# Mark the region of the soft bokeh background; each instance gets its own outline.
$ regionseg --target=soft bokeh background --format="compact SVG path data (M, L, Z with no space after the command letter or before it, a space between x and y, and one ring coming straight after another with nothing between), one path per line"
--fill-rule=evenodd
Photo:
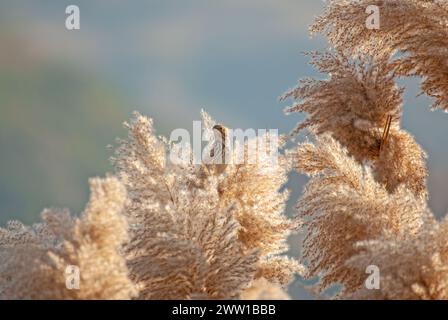
M52 206L70 208L74 213L81 212L87 199L87 178L110 172L108 144L113 144L115 137L125 135L122 125L134 109L153 117L160 134L169 134L173 128L191 128L193 120L198 120L200 108L204 108L221 122L235 128L278 128L283 134L292 129L301 116L284 116L282 110L287 104L278 102L277 97L294 85L301 76L317 76L300 52L325 48L325 41L320 38L309 39L307 27L322 10L324 2L315 0L224 0L220 1L194 0L129 0L76 0L68 1L11 0L0 2L0 225L11 219L19 219L27 223L37 222L42 208ZM418 80L406 81L407 86L403 126L414 134L429 155L431 207L439 217L448 209L448 151L446 139L448 131L448 115L441 112L430 112L428 98L415 96L418 92ZM81 12L81 31L65 30L65 8L71 4L79 5ZM299 196L305 178L293 174L290 184L294 191L291 203ZM291 294L296 298L310 298L295 282L291 286ZM291 204L287 214L293 214ZM299 251L296 244L292 251Z

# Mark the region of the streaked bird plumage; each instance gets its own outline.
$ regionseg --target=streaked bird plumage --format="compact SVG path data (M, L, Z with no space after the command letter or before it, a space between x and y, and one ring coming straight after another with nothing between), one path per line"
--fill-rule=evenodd
M227 166L229 159L225 159L229 156L228 143L228 129L224 126L220 124L213 125L213 134L212 143L209 152L207 152L205 157L204 162L207 168L210 173L219 174L223 173Z

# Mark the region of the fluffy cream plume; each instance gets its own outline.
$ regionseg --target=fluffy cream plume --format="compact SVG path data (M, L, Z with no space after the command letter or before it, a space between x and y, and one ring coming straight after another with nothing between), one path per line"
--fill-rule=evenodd
M131 222L131 242L126 248L128 263L134 281L138 283L141 290L140 298L150 299L237 298L255 277L266 277L270 280L286 284L298 268L297 263L279 255L287 249L285 242L293 224L282 214L288 194L279 190L286 180L287 168L281 165L286 161L284 157L276 167L262 160L253 165L245 164L228 164L220 171L213 170L213 165L194 165L188 155L180 164L168 160L168 152L175 150L175 146L155 135L151 120L137 113L127 126L129 130L128 140L121 140L113 160L118 174L126 186L130 201L125 211ZM204 127L209 133L215 122L204 113Z
M367 290L365 287L350 297L356 299L405 299L448 300L448 219L446 218L440 223L428 224L416 238L412 237L403 241L396 241L383 239L360 244L358 245L364 252L350 260L348 264L355 268L361 269L370 264L378 266L380 273L380 290Z
M28 227L16 221L9 222L6 229L0 229L0 298L5 299L129 299L136 295L136 289L128 277L128 272L124 258L119 253L120 246L127 240L127 222L121 214L126 197L124 188L117 179L111 178L90 180L91 199L84 213L78 218L72 218L67 211L45 210L42 215L44 222ZM80 289L67 289L65 269L69 266L77 266L80 272Z
M426 204L427 195L425 154L412 137L400 127L402 91L395 83L397 76L422 76L422 91L435 99L434 106L448 111L447 59L448 5L447 1L411 0L376 0L372 1L330 0L326 12L316 20L310 31L326 34L335 53L312 54L313 63L320 71L330 76L325 80L306 79L300 82L298 87L289 91L283 98L292 97L298 101L286 112L308 112L308 117L295 131L308 127L316 136L316 144L303 143L293 155L298 171L312 176L298 205L302 229L305 233L303 259L308 265L308 277L321 277L316 290L321 292L333 284L343 284L339 297L364 298L446 299L445 258L445 242L446 222L438 224ZM382 290L367 290L363 285L366 278L365 269L370 265L380 266ZM373 30L366 27L367 6L378 5L380 16L380 29Z
M374 156L378 154L381 132L389 114L393 119L393 126L397 126L401 116L402 100L402 89L397 87L391 73L391 67L384 58L357 60L351 60L341 52L329 52L323 53L313 52L308 54L311 58L311 64L321 73L328 75L328 79L320 80L309 78L300 80L299 85L283 95L281 99L293 98L299 102L286 109L286 113L299 112L308 112L308 119L296 127L295 132L311 127L318 134L329 131L337 139L346 146L357 159L362 160L369 156Z
M242 293L240 298L243 300L289 300L290 298L288 295L280 285L268 281L264 278L259 278L253 282L253 284Z
M373 164L373 172L378 181L386 185L388 190L392 192L401 184L414 191L416 195L424 199L427 195L426 183L427 171L425 161L426 156L422 149L408 133L400 129L402 90L396 86L387 59L382 58L350 60L340 52L338 53L312 54L312 63L320 72L329 74L329 78L325 80L306 79L301 81L298 87L287 92L282 98L293 98L299 101L285 111L290 112L307 112L308 118L296 127L295 133L307 127L317 135L329 133L344 146L355 159L362 163L368 162ZM383 136L388 117L392 119L387 142L382 146Z
M435 98L434 108L440 108L448 112L448 83L445 78L448 73L448 2L436 0L362 0L358 1L346 0L330 0L325 13L316 20L315 24L311 27L311 31L326 34L331 44L335 47L352 55L376 55L385 53L391 57L397 51L403 53L393 59L394 74L404 76L420 76L424 79L421 86L424 93ZM378 6L380 16L379 29L368 29L365 24L369 15L366 11L367 7L372 5Z
M361 270L348 266L346 262L361 252L355 245L359 242L381 238L390 239L406 239L415 236L425 223L431 224L433 220L425 202L415 197L413 192L401 186L393 193L389 193L384 185L377 183L369 167L360 165L339 143L328 135L323 135L317 138L316 144L305 143L300 145L297 151L293 155L298 170L312 177L306 187L303 195L298 204L298 217L306 234L303 243L303 255L304 263L308 263L308 277L321 277L316 290L321 292L334 284L343 284L344 288L341 296L348 295L360 289L366 277L365 268Z
M267 132L264 136L258 136L244 145L245 161L242 165L235 161L240 155L241 149L235 146L231 157L235 164L228 165L225 172L218 179L218 189L220 197L220 207L224 208L230 205L235 206L235 218L239 223L241 227L238 234L238 238L243 244L245 250L256 249L260 251L260 258L255 278L263 277L268 280L285 285L291 281L294 273L301 272L303 268L294 260L284 255L288 248L286 241L295 226L292 221L283 214L285 209L286 202L289 196L289 190L281 190L288 178L288 174L291 168L290 159L279 153L276 162L271 162L269 146L272 137ZM217 123L206 114L202 113L205 131L209 130ZM257 157L250 163L247 158L250 152L249 144L253 146ZM278 137L278 147L282 147L284 142L282 137ZM269 145L265 150L260 147L263 143Z

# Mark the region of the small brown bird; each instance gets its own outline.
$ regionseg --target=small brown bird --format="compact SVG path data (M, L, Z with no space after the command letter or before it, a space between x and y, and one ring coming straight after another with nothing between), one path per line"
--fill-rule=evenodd
M213 126L214 138L212 147L207 158L205 162L209 171L218 174L224 172L227 166L227 161L226 157L228 150L227 142L228 138L228 129L221 124L217 124Z

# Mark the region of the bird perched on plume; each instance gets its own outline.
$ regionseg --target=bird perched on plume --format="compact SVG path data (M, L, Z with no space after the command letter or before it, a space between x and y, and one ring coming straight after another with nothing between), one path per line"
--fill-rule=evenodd
M208 151L205 157L204 162L209 172L215 174L220 174L224 172L226 168L229 161L230 152L228 144L228 139L229 137L228 133L228 129L224 126L220 124L213 125L213 135L212 142Z

